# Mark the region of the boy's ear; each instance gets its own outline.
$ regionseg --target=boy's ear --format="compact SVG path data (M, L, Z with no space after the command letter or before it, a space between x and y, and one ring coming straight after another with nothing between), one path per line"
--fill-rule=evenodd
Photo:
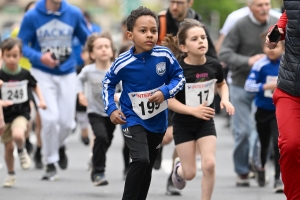
M133 40L133 36L132 32L128 31L126 33L128 39L132 41Z

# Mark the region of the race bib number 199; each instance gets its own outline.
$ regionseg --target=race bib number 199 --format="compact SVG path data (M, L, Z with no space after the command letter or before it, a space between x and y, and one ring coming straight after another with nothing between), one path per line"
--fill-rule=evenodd
M214 94L215 84L217 80L215 79L213 79L205 82L190 83L186 83L185 86L185 92L186 104L187 106L196 107L202 104L206 101L207 101L207 104L206 105L208 106L212 104L214 99Z
M151 90L150 91L136 92L129 93L130 101L131 99L133 109L136 114L142 119L145 120L153 117L166 109L167 109L167 103L166 99L162 104L157 104L153 102L149 102L148 100L150 96L156 92L159 88Z
M1 89L2 100L7 100L11 101L15 104L19 104L28 101L28 97L27 88L28 81L26 80L22 80L24 81L16 82L4 82Z

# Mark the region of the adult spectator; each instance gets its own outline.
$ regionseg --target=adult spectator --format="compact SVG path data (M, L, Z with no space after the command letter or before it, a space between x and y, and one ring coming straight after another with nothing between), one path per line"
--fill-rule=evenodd
M233 117L233 132L235 143L233 157L235 171L237 174L236 186L249 186L249 181L248 177L249 171L249 138L251 131L251 109L252 101L254 97L252 93L247 93L244 89L245 82L253 64L264 56L261 44L260 34L267 31L270 26L271 25L277 22L277 18L268 14L271 7L270 0L247 0L248 6L250 10L250 14L240 19L229 32L223 42L220 52L220 59L231 67L232 75L232 82L230 88L230 95L231 101L237 111Z
M300 199L300 190L299 186L300 182L300 163L299 158L300 153L299 146L300 146L299 131L300 117L299 119L300 97L300 89L299 67L298 65L300 57L299 40L300 42L299 29L299 19L300 15L298 9L300 5L300 1L285 0L284 5L285 11L278 22L276 23L282 35L281 39L285 39L285 53L282 57L280 65L277 84L277 88L273 95L273 101L276 107L276 116L278 124L279 133L278 144L280 152L280 167L282 175L282 180L284 184L284 192L288 200L296 200ZM275 42L270 43L267 37L267 45L270 49L277 47Z

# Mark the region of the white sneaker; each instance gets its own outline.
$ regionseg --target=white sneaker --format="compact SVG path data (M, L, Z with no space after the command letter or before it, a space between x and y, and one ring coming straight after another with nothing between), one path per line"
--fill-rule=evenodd
M3 184L3 187L13 187L15 184L15 176L13 175L8 175L5 180Z
M28 151L24 148L22 152L20 153L19 154L20 163L23 170L26 170L30 168L31 164L31 159L27 152Z

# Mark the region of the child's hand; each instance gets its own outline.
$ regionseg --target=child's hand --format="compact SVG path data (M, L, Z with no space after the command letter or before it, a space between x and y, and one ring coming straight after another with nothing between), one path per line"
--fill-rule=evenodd
M204 103L199 106L195 108L192 109L194 109L192 113L191 114L196 117L200 119L207 120L209 120L214 117L215 113L215 110L212 108L206 106L207 102L205 101Z
M0 79L0 89L2 87L3 83L2 79L1 81Z
M0 100L0 105L3 107L5 107L13 105L13 102L8 100Z
M227 100L221 100L220 104L220 108L223 109L224 107L226 108L226 112L230 115L233 115L235 111L235 109L231 103Z
M46 103L44 101L40 101L38 107L45 110L47 107Z
M277 87L277 83L275 82L271 83L267 83L263 85L263 89L266 90L275 90Z
M159 90L157 91L148 99L150 103L151 102L154 102L158 104L159 104L163 103L164 99L164 97L163 93Z
M115 124L117 125L118 124L126 124L126 120L125 122L126 118L125 116L120 110L116 110L112 112L110 116L110 120Z
M88 105L88 103L86 97L83 95L79 95L78 99L79 97L79 103L84 106L87 107Z

